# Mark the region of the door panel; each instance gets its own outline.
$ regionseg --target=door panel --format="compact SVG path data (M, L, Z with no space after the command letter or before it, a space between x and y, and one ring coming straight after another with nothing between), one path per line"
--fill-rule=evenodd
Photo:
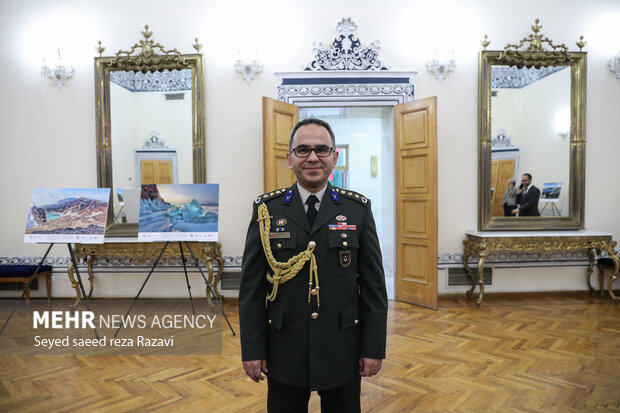
M492 161L492 183L494 190L492 198L492 216L504 216L503 204L502 200L505 192L508 186L508 179L513 178L515 165L515 159L508 159L504 160L498 160Z
M395 129L396 223L396 299L435 309L437 305L437 159L436 126L436 97L395 106Z
M286 155L289 149L289 135L294 125L298 122L299 110L297 106L269 98L263 96L263 148L264 192L282 188L290 186L295 180L294 174L288 166Z
M141 182L143 184L172 184L173 182L172 164L171 160L140 160Z

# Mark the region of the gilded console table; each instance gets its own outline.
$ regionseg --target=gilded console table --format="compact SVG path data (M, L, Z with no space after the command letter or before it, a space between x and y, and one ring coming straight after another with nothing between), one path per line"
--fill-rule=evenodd
M620 261L615 250L616 242L612 240L612 235L608 233L588 231L536 231L502 232L468 231L463 242L464 246L463 263L465 269L472 282L472 287L466 294L471 297L477 284L479 288L478 306L482 303L484 292L483 270L487 257L494 252L501 251L508 251L526 253L536 253L547 255L554 253L581 250L587 250L589 258L589 263L586 273L586 278L589 291L593 291L590 280L595 260L595 251L599 254L604 250L615 264L614 273L609 277L607 288L611 297L617 305L620 298L615 295L612 289L612 284L616 280L620 267ZM476 281L468 263L469 257L478 257L478 278ZM603 293L603 276L599 273L599 281L601 296Z
M106 238L103 244L74 244L75 261L86 260L90 285L88 296L89 300L93 292L93 285L94 275L92 269L95 257L118 258L128 258L135 259L137 263L144 263L148 259L155 259L162 250L164 243L160 242L147 243L137 242L137 238L121 237ZM196 257L204 261L208 272L208 282L212 287L218 299L223 299L218 290L218 284L221 279L224 265L221 250L221 244L216 242L188 242ZM79 285L74 276L74 267L72 263L68 266L68 275L72 286L76 292L76 300L72 307L77 306L81 297ZM177 242L171 242L161 258L181 257L181 253ZM214 275L212 261L218 262L218 272ZM185 256L191 258L189 251L184 251ZM206 286L206 296L210 297L209 290Z

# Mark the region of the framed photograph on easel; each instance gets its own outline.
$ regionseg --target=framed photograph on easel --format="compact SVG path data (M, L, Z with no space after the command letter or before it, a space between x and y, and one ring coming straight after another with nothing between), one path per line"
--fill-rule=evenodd
M551 216L561 216L561 213L556 204L559 202L560 196L563 184L562 182L557 183L553 183L544 183L542 189L539 203L540 202L545 204L540 212L542 216L546 208L550 204L551 206Z
M214 242L218 241L219 201L219 184L143 184L141 187L138 237L139 241L155 242L160 241L191 241Z
M27 220L24 238L24 243L103 243L110 193L110 188L35 188L33 191Z

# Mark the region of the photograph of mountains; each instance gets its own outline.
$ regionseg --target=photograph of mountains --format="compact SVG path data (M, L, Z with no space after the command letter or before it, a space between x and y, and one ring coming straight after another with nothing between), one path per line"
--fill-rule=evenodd
M25 234L68 234L103 235L105 231L110 188L34 188L32 196L26 226Z
M139 234L146 233L169 233L173 232L188 233L218 233L219 184L145 184L141 186L139 229Z

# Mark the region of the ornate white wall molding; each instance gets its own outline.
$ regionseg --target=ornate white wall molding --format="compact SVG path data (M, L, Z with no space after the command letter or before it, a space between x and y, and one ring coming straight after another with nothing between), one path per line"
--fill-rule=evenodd
M510 137L509 137L504 134L505 130L503 128L499 128L498 130L498 134L497 136L492 138L492 145L493 149L498 148L505 148L514 147L514 146L511 142L511 141Z
M183 69L181 70L174 70L170 71L166 70L146 73L129 71L112 71L110 74L110 81L132 92L175 91L191 91L192 87L192 73L191 69Z
M588 261L588 254L584 251L570 251L544 256L541 254L528 254L513 252L499 252L491 254L486 260L486 264L493 263L511 264L511 266L548 266L543 264L562 262L573 263L577 265ZM438 265L440 268L449 266L462 265L463 252L458 252L454 253L443 253L438 256ZM469 264L476 265L478 260L476 257L470 257Z
M93 265L97 267L97 271L115 269L123 269L134 270L128 272L134 272L139 269L152 267L153 259L138 263L135 259L129 258L117 258L95 257ZM39 256L15 256L11 257L0 257L0 265L38 265L43 257ZM67 268L71 262L70 257L50 257L48 256L45 261L45 265L53 266L57 271L61 271ZM163 257L158 264L158 268L173 267L177 268L182 265L181 257ZM241 256L223 256L224 268L241 268ZM193 270L198 271L192 263L188 267L188 271ZM213 266L215 271L219 270L217 262L213 261ZM86 262L80 262L80 269L82 272L82 264L86 267ZM200 264L204 264L202 260Z
M552 66L537 68L532 67L530 68L518 68L514 66L491 66L491 85L492 89L500 89L521 88L558 71L568 68L568 66Z
M358 26L350 17L342 19L337 25L338 34L329 46L325 47L321 42L314 42L313 46L314 58L303 69L309 71L334 70L387 70L390 68L379 59L380 42L376 40L366 47L363 47L359 39L354 34Z
M379 59L378 51L380 47L378 40L365 48L354 34L358 25L350 18L343 18L337 25L338 34L328 48L316 41L313 46L314 58L301 71L281 72L274 73L280 78L277 94L278 99L285 102L306 106L336 105L361 106L375 105L380 106L389 106L414 100L414 87L412 78L417 72L407 71L393 71Z
M280 79L280 84L277 89L277 96L279 100L289 103L298 104L305 102L313 102L312 106L319 106L323 103L340 101L348 105L363 105L368 106L370 102L375 102L379 105L392 105L412 101L414 97L414 87L412 79L416 72L406 71L326 71L314 72L304 71L302 72L279 72L275 73Z
M509 264L516 266L546 266L550 263L564 262L579 265L589 260L586 252L574 251L555 254L545 257L540 254L523 254L511 252L495 253L488 257L487 263L496 263ZM109 269L126 269L134 272L139 269L148 268L152 265L152 259L142 263L137 263L135 259L127 258L114 258L96 257L94 263L98 271ZM15 256L11 257L0 257L0 265L38 265L42 257L38 256L26 256L20 257ZM441 253L438 257L438 264L440 268L462 265L463 252L454 252L452 253ZM224 266L224 271L231 270L241 270L242 256L223 256ZM54 266L58 270L66 269L70 262L70 257L47 257L44 264ZM180 258L161 258L158 267L177 267L182 264ZM469 260L472 265L476 265L477 259L474 257ZM214 270L218 270L217 263L213 262ZM187 270L192 270L191 264Z

